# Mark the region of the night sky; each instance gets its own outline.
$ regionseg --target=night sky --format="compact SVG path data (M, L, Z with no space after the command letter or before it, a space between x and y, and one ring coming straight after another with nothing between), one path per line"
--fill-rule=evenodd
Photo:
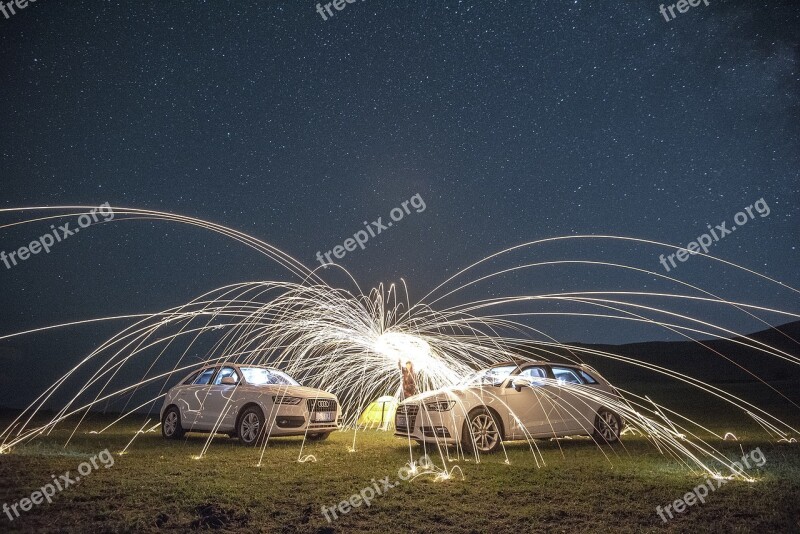
M405 279L417 299L459 269L505 247L537 239L574 234L611 234L684 244L763 197L771 211L716 243L709 252L798 288L800 200L799 6L793 1L703 2L667 23L655 2L408 1L358 0L324 21L310 0L158 2L62 2L39 0L7 19L0 14L0 172L3 208L105 203L175 212L220 223L268 241L310 266L318 265L315 254L332 248L418 193L426 205L340 260L364 288ZM0 263L0 334L91 317L155 311L185 302L220 285L250 280L290 279L288 273L242 245L202 230L162 222L134 221L96 226L8 270ZM493 295L612 289L633 291L676 290L676 286L621 270L562 267L533 270L474 288L450 304ZM57 376L124 323L0 341L5 362L32 362L48 376ZM799 312L798 295L694 257L670 273L728 298ZM665 274L657 259L664 249L623 244L572 242L541 246L494 264L497 268L556 259L591 259L634 265ZM538 325L560 340L619 342L660 338L656 329L598 321L543 318ZM0 248L10 252L49 230L46 223L0 233ZM761 329L757 324L701 312L746 332ZM20 214L4 214L2 222L21 221Z

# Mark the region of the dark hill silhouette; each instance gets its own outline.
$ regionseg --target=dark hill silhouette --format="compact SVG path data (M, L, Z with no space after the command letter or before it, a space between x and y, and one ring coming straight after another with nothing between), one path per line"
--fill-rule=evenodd
M744 367L766 381L784 381L788 379L796 379L800 388L800 366L753 348L758 341L800 359L800 320L770 329L762 330L747 336L724 339L696 341L646 342L620 345L570 344L578 347L608 352L673 369L706 382L728 382L753 381L757 379L738 366ZM627 383L634 381L647 381L658 380L660 375L642 368L593 355L581 350L574 352L585 362L594 366L612 382ZM530 342L524 347L519 347L520 352L529 356L554 359L541 351L541 346ZM567 354L566 350L556 350L560 354Z

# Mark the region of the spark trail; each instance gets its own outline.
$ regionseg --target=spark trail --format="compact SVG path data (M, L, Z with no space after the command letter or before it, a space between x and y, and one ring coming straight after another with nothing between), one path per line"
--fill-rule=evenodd
M563 343L534 327L536 317L582 317L655 326L705 346L699 337L726 339L739 334L707 319L673 311L666 304L697 302L719 309L713 315L742 314L772 328L774 320L800 317L788 311L724 299L709 290L669 276L633 266L594 259L519 262L468 278L473 272L516 254L532 255L541 245L565 242L622 242L663 249L680 248L666 243L621 236L568 236L530 242L494 253L456 273L414 304L405 283L378 286L364 293L346 269L336 266L350 281L350 289L332 287L315 271L272 245L236 230L203 220L158 211L116 207L113 222L157 221L195 226L233 239L286 269L293 281L252 281L228 285L201 295L185 304L153 313L75 320L0 336L0 340L102 321L126 321L130 324L102 343L42 393L0 435L0 453L52 431L58 424L73 422L73 437L89 412L113 401L124 402L119 418L100 432L124 419L155 408L169 386L189 372L209 363L229 362L270 365L284 370L305 384L335 393L343 406L346 426L355 429L352 450L356 450L359 415L372 400L387 395L400 396L398 360L411 360L420 373L420 391L444 388L456 392L465 378L478 368L522 358L519 347L534 347L539 360L580 362L582 353L649 370L666 379L686 384L722 401L759 423L775 440L792 441L798 430L766 411L725 390L675 370L630 357ZM698 473L718 477L731 476L746 479L701 433L724 441L724 437L666 407L624 390L621 398L600 395L594 389L553 381L552 388L567 388L580 403L601 402L625 418L629 431L643 435L660 451ZM658 278L682 288L682 293L634 291L570 291L491 296L487 298L444 306L443 302L502 277L544 269L576 266L624 271L641 277ZM51 223L62 218L79 215L92 206L60 206L0 210L7 215L39 214L33 217L1 225L0 229ZM733 341L791 366L800 365L800 357L760 341L740 336ZM796 294L800 291L761 274L707 254L698 254L706 259ZM45 424L34 422L38 413L65 391L69 398ZM754 371L709 348L710 357L720 357L793 403ZM458 446L455 451L439 446L444 467L437 478L448 479L451 472L444 460L469 456ZM527 439L537 466L545 464L535 440ZM560 398L550 398L567 412L580 413L580 406L564 405ZM311 455L304 455L304 439L297 461L317 460ZM215 437L212 433L197 458L207 453ZM135 435L124 451L130 455ZM577 309L563 312L564 303ZM266 452L266 442L260 450L260 460Z

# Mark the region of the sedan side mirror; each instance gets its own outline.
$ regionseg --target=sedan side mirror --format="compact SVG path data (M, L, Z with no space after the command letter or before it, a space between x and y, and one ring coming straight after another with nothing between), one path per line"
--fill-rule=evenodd
M226 376L221 379L221 384L224 385L236 385L237 383L233 376Z
M517 377L512 381L512 385L517 392L521 392L523 388L531 387L531 383L530 379L522 377Z

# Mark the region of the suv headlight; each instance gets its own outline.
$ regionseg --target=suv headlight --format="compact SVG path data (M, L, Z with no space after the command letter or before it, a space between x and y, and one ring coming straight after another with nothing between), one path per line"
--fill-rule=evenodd
M426 410L431 411L435 411L439 412L451 410L455 404L455 400L446 400L442 401L437 401L424 404Z
M279 396L273 395L272 397L273 403L283 405L296 405L300 403L302 399L297 397L287 396Z

